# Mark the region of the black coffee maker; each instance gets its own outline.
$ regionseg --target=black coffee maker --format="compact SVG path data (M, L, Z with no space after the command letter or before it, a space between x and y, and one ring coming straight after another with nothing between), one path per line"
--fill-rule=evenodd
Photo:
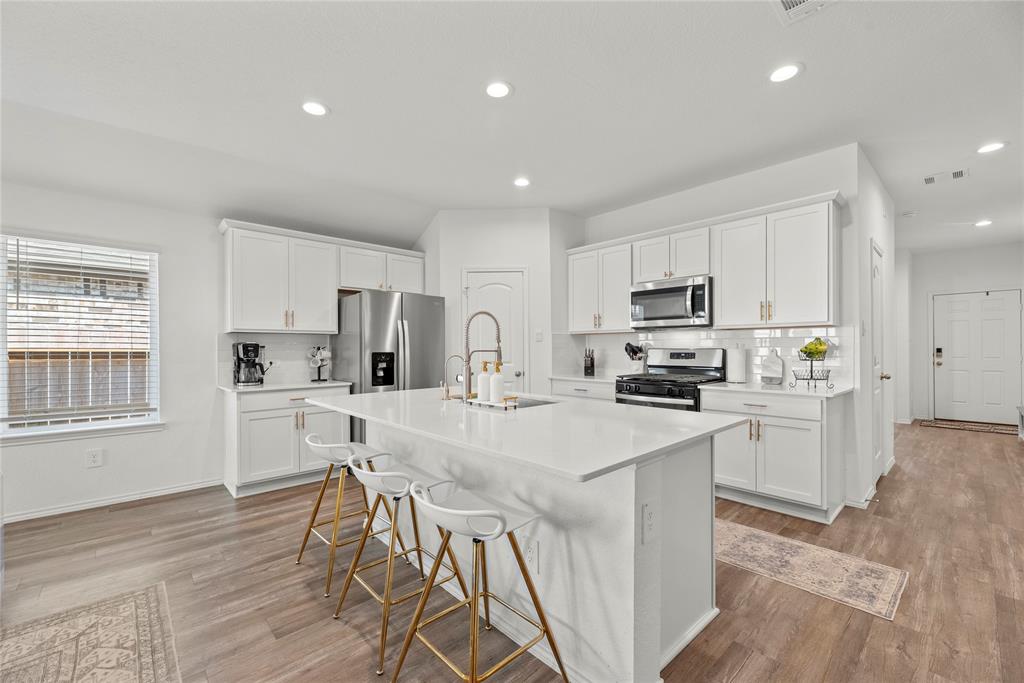
M272 362L264 363L264 353L265 347L257 343L245 342L232 343L234 366L233 373L234 385L239 386L255 386L263 384L265 375L272 365Z

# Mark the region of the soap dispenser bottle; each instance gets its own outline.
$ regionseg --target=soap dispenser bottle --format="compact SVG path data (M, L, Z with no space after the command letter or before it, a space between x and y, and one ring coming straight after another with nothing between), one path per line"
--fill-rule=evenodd
M505 389L503 376L501 372L502 365L502 361L495 361L495 372L490 376L490 402L499 403L503 401L505 397L504 389Z
M477 382L477 399L481 401L490 401L491 391L491 374L488 370L488 361L484 360L482 364L482 372L478 375Z

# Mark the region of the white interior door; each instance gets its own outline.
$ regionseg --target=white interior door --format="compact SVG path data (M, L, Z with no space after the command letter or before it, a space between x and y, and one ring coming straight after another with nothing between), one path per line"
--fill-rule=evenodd
M884 457L885 427L883 420L884 410L884 378L888 377L884 369L883 339L884 321L883 308L884 302L883 279L883 256L873 245L871 253L872 257L871 270L871 313L872 317L871 332L872 376L872 471L876 479L884 469L885 461Z
M503 371L507 395L528 391L527 365L528 355L527 341L528 325L528 310L526 300L525 270L465 270L464 275L465 306L462 319L479 310L489 311L496 316L501 326L502 337ZM470 329L470 349L494 349L495 333L493 322L484 315L475 319ZM473 373L479 373L482 360L493 360L493 354L479 354L473 358Z
M1016 423L1016 407L1021 401L1021 290L1003 290L934 296L933 328L934 413L936 418L996 423Z

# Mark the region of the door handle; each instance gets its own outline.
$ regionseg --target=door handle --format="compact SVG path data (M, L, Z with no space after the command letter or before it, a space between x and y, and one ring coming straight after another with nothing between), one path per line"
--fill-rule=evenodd
M514 376L518 378L523 376L523 372L519 370L517 370L516 372L515 370Z
M398 347L397 356L395 364L396 383L396 390L402 390L405 388L404 384L405 340L404 330L401 319L396 322L398 341Z
M880 374L880 380L889 380L892 378L890 374L884 372ZM941 365L941 361L937 363Z
M940 360L936 361L935 360L935 365L938 366L942 366L943 364L944 363Z

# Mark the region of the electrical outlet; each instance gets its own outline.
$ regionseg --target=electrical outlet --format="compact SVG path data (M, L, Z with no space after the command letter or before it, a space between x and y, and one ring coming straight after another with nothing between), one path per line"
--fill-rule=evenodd
M544 340L544 335L543 331L539 329L535 331L535 342L543 342Z
M641 544L645 545L657 539L658 530L658 522L656 510L654 504L648 501L641 504Z
M529 570L535 575L539 575L539 541L535 540L532 540L528 542L524 555L524 560Z
M93 468L102 467L104 464L104 453L103 449L90 449L85 452L85 468Z

